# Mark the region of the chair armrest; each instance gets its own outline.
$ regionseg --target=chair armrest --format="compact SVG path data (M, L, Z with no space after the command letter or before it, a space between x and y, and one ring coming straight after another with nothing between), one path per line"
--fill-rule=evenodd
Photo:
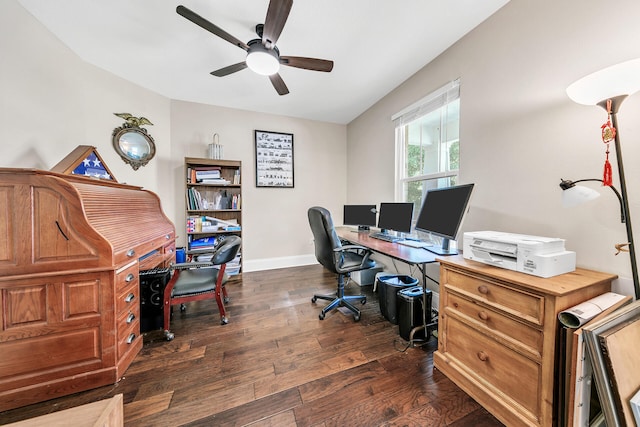
M345 245L340 248L335 248L334 251L338 252L352 250L360 250L371 251L367 248L359 245Z
M358 245L348 245L346 246L342 246L341 248L337 248L333 249L335 255L346 252L352 252L357 254L363 257L360 266L364 266L368 261L373 252L369 249L365 247Z

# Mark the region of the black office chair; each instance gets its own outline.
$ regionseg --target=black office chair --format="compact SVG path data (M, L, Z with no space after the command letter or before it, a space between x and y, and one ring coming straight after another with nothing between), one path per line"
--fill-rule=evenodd
M181 311L185 310L184 303L199 300L211 299L215 298L218 306L222 325L227 324L228 320L224 304L230 302L225 286L229 276L225 273L226 264L235 258L241 246L241 238L234 235L227 235L224 240L213 249L211 261L207 262L186 262L172 265L173 275L164 290L164 330L165 338L169 341L175 337L169 330L171 311L173 305L181 304Z
M375 262L369 258L372 253L368 249L358 245L343 245L334 228L330 212L326 209L321 207L313 207L308 210L308 219L314 237L315 255L319 263L332 272L338 274L338 285L336 295L313 295L312 300L313 304L319 299L331 301L327 306L323 308L319 315L320 321L325 318L326 313L341 306L346 307L354 313L354 320L359 321L361 316L360 311L349 301L359 301L363 304L367 303L365 295L344 295L345 279L354 271L364 270L375 267Z

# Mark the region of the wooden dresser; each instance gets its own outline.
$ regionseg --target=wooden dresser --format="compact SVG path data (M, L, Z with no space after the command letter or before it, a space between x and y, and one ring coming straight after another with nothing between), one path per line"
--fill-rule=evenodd
M440 288L440 314L438 334L438 349L434 354L434 365L503 423L509 426L554 426L554 392L556 333L558 326L557 316L558 312L610 290L615 275L580 269L573 272L546 279L490 266L456 256L439 259L441 265Z
M155 194L138 187L107 181L37 170L0 168L0 412L9 409L117 382L142 347L139 322L140 312L139 270L168 266L175 258L175 228L162 211L159 198Z

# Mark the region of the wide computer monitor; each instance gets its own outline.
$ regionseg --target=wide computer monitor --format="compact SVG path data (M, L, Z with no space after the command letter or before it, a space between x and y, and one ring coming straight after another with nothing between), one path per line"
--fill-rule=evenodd
M344 205L344 210L343 221L344 225L358 226L358 231L368 231L371 226L376 227L376 205Z
M411 231L413 212L413 203L407 202L400 202L390 203L382 202L380 206L378 222L378 228L384 231L388 231L391 230L404 233L410 233Z
M450 249L450 240L455 240L466 213L469 200L471 196L474 184L466 184L451 187L429 190L425 195L422 207L415 226L416 230L433 234L442 238L442 247L432 246L424 248L439 255L454 255L458 253L456 249Z

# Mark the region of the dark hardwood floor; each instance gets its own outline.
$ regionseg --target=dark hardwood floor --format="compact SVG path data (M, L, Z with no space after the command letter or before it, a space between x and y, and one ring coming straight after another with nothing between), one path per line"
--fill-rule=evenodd
M176 337L171 343L164 340L161 331L147 333L144 347L118 384L0 413L0 425L107 398L119 393L124 395L125 425L133 426L408 426L502 426L499 422L437 370L433 369L432 354L438 344L434 340L423 348L410 348L403 352L406 343L398 336L398 327L386 321L380 314L378 300L370 287L360 287L352 282L347 289L348 293L364 292L368 298L360 322L354 322L351 314L331 312L323 322L318 319L318 313L325 302L311 303L313 293L335 293L336 279L319 265L243 274L242 282L232 282L227 286L231 299L228 309L230 324L221 326L215 301L189 303L184 314L176 308L171 324Z

